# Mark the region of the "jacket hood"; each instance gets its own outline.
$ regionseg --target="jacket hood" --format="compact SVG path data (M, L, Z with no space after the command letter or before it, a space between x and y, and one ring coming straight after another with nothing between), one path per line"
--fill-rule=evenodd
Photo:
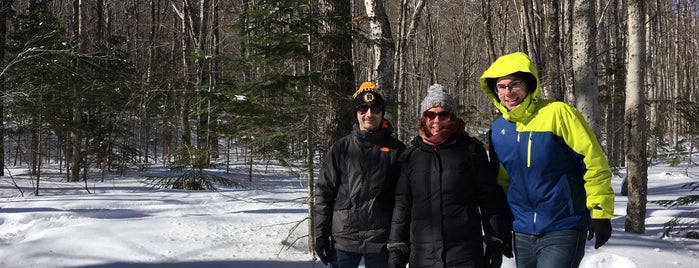
M494 105L506 120L518 122L527 122L536 111L536 107L540 100L540 84L537 70L530 58L524 52L516 52L510 54L504 55L500 57L494 62L490 66L480 77L480 84L481 88ZM533 86L527 83L529 92L523 101L513 109L508 111L501 103L494 89L495 82L498 78L519 72L532 75L535 85Z

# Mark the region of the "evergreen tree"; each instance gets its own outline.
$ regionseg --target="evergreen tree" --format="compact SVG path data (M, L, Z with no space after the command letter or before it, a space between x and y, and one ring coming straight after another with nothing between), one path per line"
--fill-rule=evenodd
M311 51L319 26L319 21L308 1L300 0L286 0L278 1L265 0L254 3L243 15L243 23L237 25L247 50L243 56L234 60L230 66L233 70L247 74L242 82L231 86L227 93L229 103L224 114L226 123L224 131L231 137L245 137L257 155L263 155L285 161L302 155L294 154L292 144L304 140L311 114L321 113L325 97L319 87L323 73L310 66L312 55Z
M93 159L105 164L113 153L115 142L119 137L129 137L123 133L127 130L122 124L127 117L123 114L128 105L133 77L133 67L127 59L127 54L113 43L99 46L90 53L81 53L76 50L62 23L49 9L49 0L35 0L30 2L27 10L19 14L13 22L15 29L9 40L8 50L13 60L7 68L7 81L12 89L7 95L12 116L11 120L20 123L17 132L31 133L32 140L32 161L34 170L39 157L38 146L42 135L55 135L63 142L62 146L67 146L68 136L71 132L81 133L81 165L88 165L88 160ZM75 120L77 108L79 120Z
M695 220L699 214L699 209L685 211L664 224L664 230L661 237L674 236L684 237L688 238L699 239L699 223ZM696 135L699 134L699 103L687 101L678 101L677 109L680 115L689 123L687 133L689 142L688 147L690 148L689 157L689 165L695 165L691 158L693 148L696 146ZM695 194L691 194L672 200L660 200L652 202L663 206L667 208L676 208L699 203L699 195ZM691 192L696 192L699 188L699 183L692 182L682 185L680 188L687 189ZM673 163L679 161L672 159ZM681 148L675 148L677 151Z

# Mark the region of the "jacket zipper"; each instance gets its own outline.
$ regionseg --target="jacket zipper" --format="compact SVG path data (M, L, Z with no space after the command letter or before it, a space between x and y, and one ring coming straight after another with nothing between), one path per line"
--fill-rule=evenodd
M526 161L527 169L531 167L531 158L532 156L531 151L532 147L533 135L532 131L530 131L527 140L527 152ZM532 231L535 231L535 226L537 222L537 212L533 211L532 226ZM518 132L517 135L517 143L520 143L521 139L520 137L521 133L522 132ZM521 173L526 177L528 173L524 171ZM530 205L532 209L534 209L534 207L531 203L531 199L530 201ZM528 195L527 194L527 200L528 198L529 200ZM517 146L520 148L522 147Z
M527 168L530 168L531 166L531 152L533 136L531 131L530 130L529 135L527 149Z

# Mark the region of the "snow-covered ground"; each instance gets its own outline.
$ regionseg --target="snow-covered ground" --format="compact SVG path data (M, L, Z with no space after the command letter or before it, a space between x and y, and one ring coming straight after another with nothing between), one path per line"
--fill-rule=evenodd
M89 194L82 183L66 183L63 175L47 169L40 186L40 196L33 196L26 169L9 169L15 182L24 192L23 197L8 174L0 179L0 267L7 268L98 267L123 268L154 267L251 267L256 268L279 267L323 267L307 249L308 220L306 181L290 175L282 169L268 166L257 170L252 183L247 180L247 171L241 170L224 175L242 182L249 187L241 189L222 189L218 192L202 191L151 190L144 183L146 175L137 173L121 177L109 175L103 183L93 177L88 182ZM699 209L699 204L671 209L649 203L646 222L647 232L643 234L624 233L626 198L617 194L613 236L609 242L597 251L589 242L582 267L590 268L609 267L619 268L652 267L699 267L699 241L679 238L660 239L663 224L682 212ZM649 168L649 200L673 199L693 193L680 187L687 182L699 182L699 167L689 167L685 164L674 167L664 164L656 164ZM614 177L614 189L618 194L622 178ZM146 174L162 174L165 169L149 168ZM503 267L515 267L513 259L505 259Z

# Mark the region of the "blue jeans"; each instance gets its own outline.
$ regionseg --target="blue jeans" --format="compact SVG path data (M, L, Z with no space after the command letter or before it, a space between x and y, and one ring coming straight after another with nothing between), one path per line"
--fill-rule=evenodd
M355 268L359 267L360 262L364 257L365 268L387 268L388 264L388 252L374 253L367 253L365 254L349 252L336 249L334 258L330 261L331 267L336 268Z
M565 230L548 232L540 235L530 235L515 232L514 237L516 263L518 268L573 268L578 267L585 253L585 248L587 229L577 229L575 230Z

